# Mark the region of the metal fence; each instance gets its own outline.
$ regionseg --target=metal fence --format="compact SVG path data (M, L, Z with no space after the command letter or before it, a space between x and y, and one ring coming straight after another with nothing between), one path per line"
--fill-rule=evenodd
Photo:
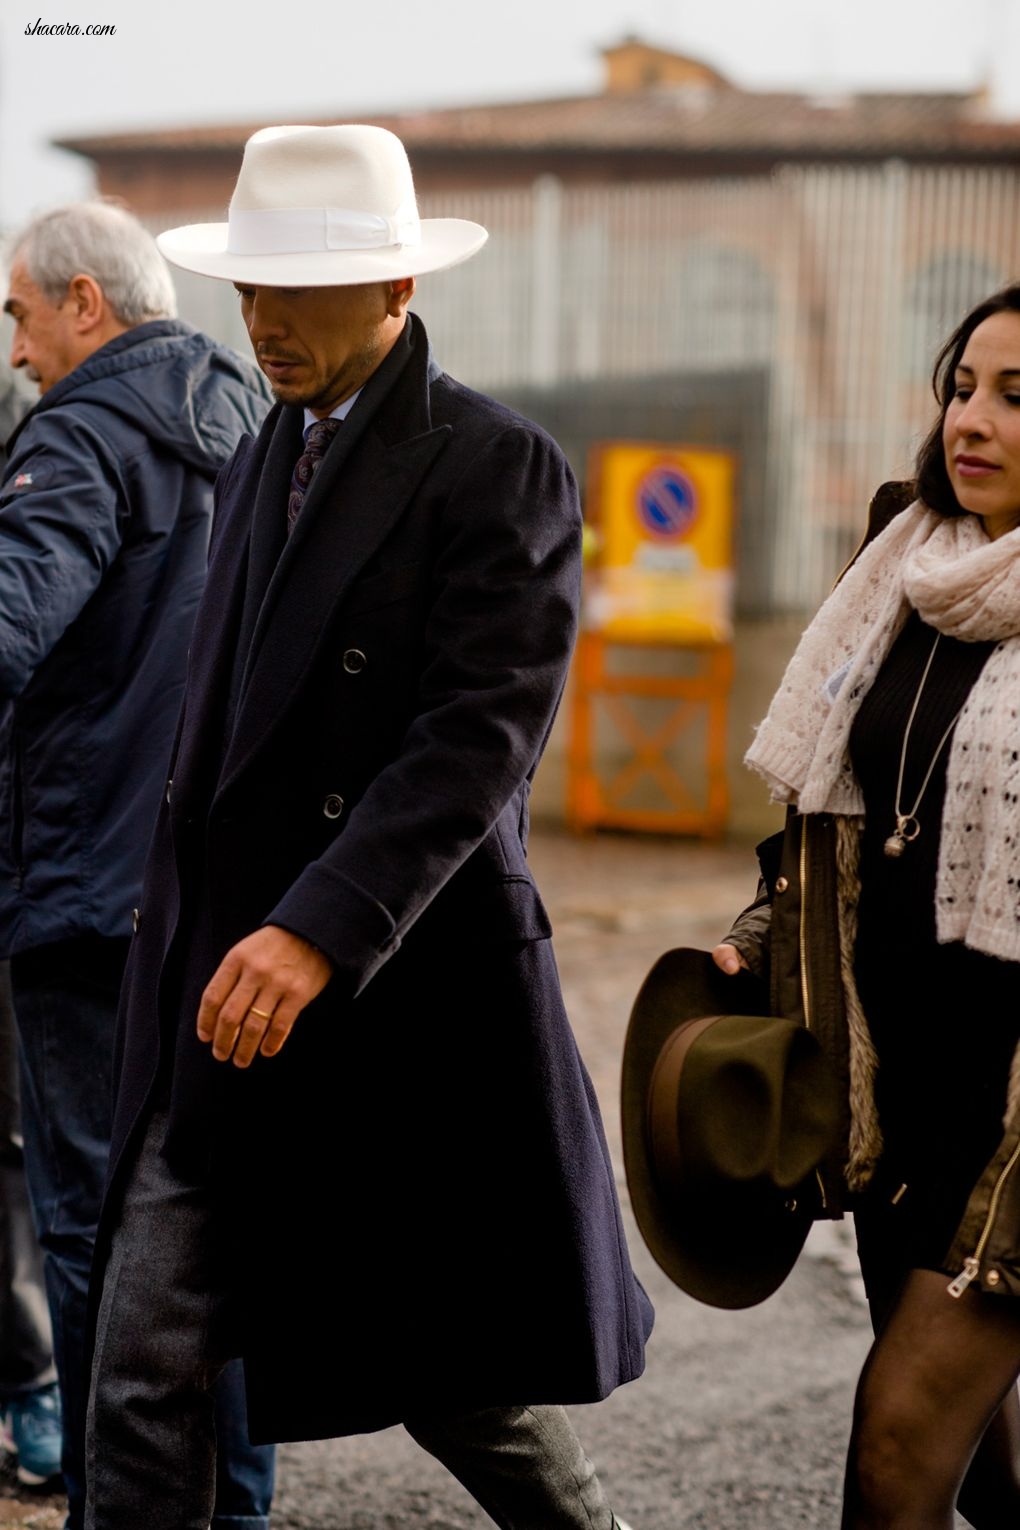
M815 166L782 169L770 177L571 188L548 176L523 189L422 195L423 214L465 216L484 223L493 235L483 255L452 272L421 281L416 302L445 366L464 381L497 394L549 400L551 414L598 388L603 398L653 397L658 377L678 396L717 398L729 378L754 377L762 448L741 480L742 605L759 614L799 612L815 606L858 540L870 494L882 479L908 474L913 453L933 414L928 378L938 345L972 303L1020 273L1020 169L913 168L892 162L870 168ZM230 288L189 278L182 283L182 312L233 343L244 344ZM672 420L659 409L649 434L685 438L692 419L687 405ZM703 410L697 426L702 445L713 429Z

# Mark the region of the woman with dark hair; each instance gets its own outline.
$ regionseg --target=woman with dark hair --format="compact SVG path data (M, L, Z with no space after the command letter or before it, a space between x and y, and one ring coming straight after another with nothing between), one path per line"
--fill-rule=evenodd
M876 1338L858 1386L844 1497L843 1530L951 1530L955 1506L977 1530L1020 1526L1020 875L1020 285L975 307L945 345L933 376L940 414L918 457L915 483L879 491L863 547L805 633L746 759L789 808L786 832L761 846L763 892L713 954L723 972L746 966L770 978L773 1012L800 1018L819 1035L846 1089L845 1133L840 1149L819 1173L820 1216L852 1210Z

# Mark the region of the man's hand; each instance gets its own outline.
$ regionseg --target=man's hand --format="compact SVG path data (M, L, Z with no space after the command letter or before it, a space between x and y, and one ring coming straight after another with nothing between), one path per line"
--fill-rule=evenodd
M211 1043L214 1057L221 1062L232 1058L236 1067L246 1068L259 1050L267 1058L280 1051L301 1011L323 990L332 974L331 963L315 946L281 927L266 925L242 940L227 953L203 994L197 1021L198 1038Z

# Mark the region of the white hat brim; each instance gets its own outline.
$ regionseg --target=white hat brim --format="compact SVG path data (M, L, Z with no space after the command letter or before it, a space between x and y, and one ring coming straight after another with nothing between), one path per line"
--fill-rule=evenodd
M170 264L201 275L253 285L278 286L310 286L351 285L423 275L455 266L473 256L489 238L485 227L464 219L421 219L421 240L418 244L354 250L304 251L268 254L240 254L227 250L228 223L185 225L157 235L157 245Z

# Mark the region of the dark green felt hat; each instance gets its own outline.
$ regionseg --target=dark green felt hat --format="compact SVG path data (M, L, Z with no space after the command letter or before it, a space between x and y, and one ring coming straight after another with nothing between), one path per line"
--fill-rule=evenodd
M622 1108L625 1167L635 1218L652 1255L674 1282L695 1298L717 1307L734 1309L753 1305L773 1293L793 1267L818 1206L816 1170L837 1131L838 1101L835 1081L814 1035L797 1023L763 1014L765 987L747 973L721 974L707 952L678 948L667 953L653 966L634 1003L623 1057Z

